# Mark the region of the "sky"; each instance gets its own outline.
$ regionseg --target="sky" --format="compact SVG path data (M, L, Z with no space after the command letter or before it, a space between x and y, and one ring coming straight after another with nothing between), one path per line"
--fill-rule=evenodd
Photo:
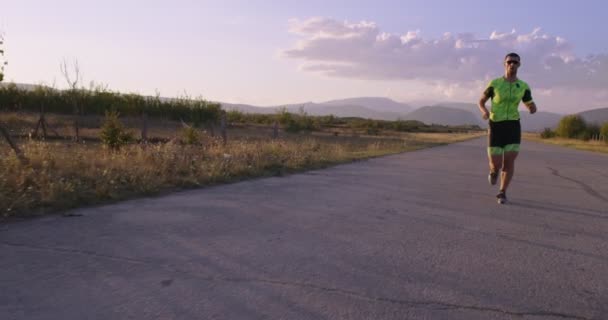
M385 97L401 102L416 104L447 101L476 103L488 81L504 74L502 60L507 52L518 52L523 59L518 76L530 85L539 110L567 113L608 106L608 26L605 16L608 6L605 1L565 1L559 0L515 1L381 1L284 0L280 1L231 0L215 1L198 0L148 1L0 0L0 31L4 36L5 81L52 85L58 88L66 87L67 83L59 68L63 60L70 66L77 60L83 86L100 85L116 91L171 97L182 96L198 97L214 101L269 106L366 96Z

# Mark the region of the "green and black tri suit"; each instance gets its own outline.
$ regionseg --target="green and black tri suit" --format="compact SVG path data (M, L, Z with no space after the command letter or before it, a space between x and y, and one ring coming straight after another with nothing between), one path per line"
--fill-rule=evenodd
M491 99L492 106L490 112L488 146L488 153L492 155L500 155L506 152L511 151L518 152L520 147L521 139L521 134L520 117L518 109L521 100L526 104L533 102L530 88L527 83L519 79L513 82L507 81L504 77L500 77L493 80L488 84L484 92L485 96Z

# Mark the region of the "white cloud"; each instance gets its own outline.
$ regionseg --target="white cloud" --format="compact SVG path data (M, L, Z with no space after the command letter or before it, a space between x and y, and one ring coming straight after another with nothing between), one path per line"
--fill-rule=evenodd
M496 31L485 37L479 37L471 33L456 34L448 33L437 39L424 39L418 30L399 35L382 32L375 23L364 21L356 23L342 22L333 19L316 17L305 20L291 20L290 31L302 37L296 46L283 52L284 57L306 61L301 69L334 77L375 80L420 80L443 84L444 94L452 96L462 87L470 87L480 80L486 81L503 73L502 60L507 52L518 52L522 58L520 77L530 83L533 88L550 89L558 87L567 88L603 89L608 87L608 54L594 55L582 58L575 55L572 44L562 37L550 35L538 28L528 33L519 33L514 30L504 33Z

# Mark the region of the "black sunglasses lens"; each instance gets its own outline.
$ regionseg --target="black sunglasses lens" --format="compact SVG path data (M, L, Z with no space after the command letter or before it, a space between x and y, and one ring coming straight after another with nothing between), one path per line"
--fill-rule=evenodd
M512 61L507 61L507 64L519 64L519 62L518 61L510 60Z

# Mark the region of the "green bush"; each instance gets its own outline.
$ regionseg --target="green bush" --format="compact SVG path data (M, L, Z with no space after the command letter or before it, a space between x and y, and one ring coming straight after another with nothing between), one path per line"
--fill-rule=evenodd
M365 130L368 135L378 135L383 127L381 123L378 121L370 120L365 123Z
M319 122L314 117L310 116L301 108L298 114L289 113L286 108L283 108L278 111L276 120L281 124L286 132L297 133L301 131L313 131L319 129Z
M592 124L591 125L587 125L587 126L583 132L579 134L578 138L587 141L597 136L599 136L600 132L600 127L596 125Z
M100 137L103 144L109 147L114 150L118 150L122 146L127 144L133 141L133 133L126 131L123 125L119 119L119 112L115 111L106 111L104 121L101 130Z
M392 123L392 129L398 131L404 132L408 132L417 131L419 127L423 127L426 126L422 122L415 120L404 120L398 119Z
M603 124L600 129L600 134L602 138L603 138L606 143L608 143L608 122L607 122Z
M339 124L339 122L337 118L332 114L331 115L325 116L316 117L316 125L320 127L330 127Z
M550 128L546 128L541 132L540 137L544 139L554 138L556 135L555 131L554 131Z
M370 127L366 129L366 133L369 135L379 135L380 133L380 129L376 127Z
M185 144L191 145L200 144L200 136L198 130L194 127L190 126L192 127L185 127L182 131L182 142Z
M229 110L231 111L227 111L227 116L226 114L227 122L230 123L244 123L246 118L245 114L242 112L238 110Z
M583 118L579 115L569 115L562 118L559 123L556 130L556 135L563 138L582 138L585 134L586 129L587 125Z
M300 131L301 130L299 125L295 118L296 117L292 113L288 112L286 108L283 108L278 111L277 115L277 119L279 123L283 127L286 132L290 132L295 133Z

